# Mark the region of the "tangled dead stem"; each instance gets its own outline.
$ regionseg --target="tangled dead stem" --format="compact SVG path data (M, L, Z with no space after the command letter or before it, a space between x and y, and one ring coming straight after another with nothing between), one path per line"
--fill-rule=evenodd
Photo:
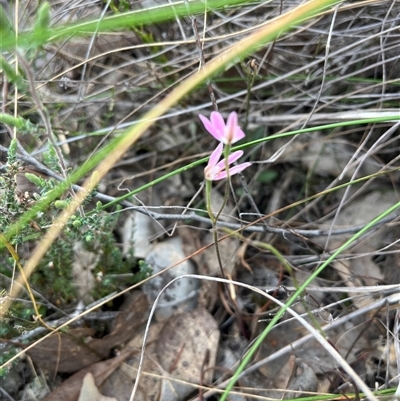
M139 193L132 201L143 214L110 208L96 220L70 223L77 230L73 236L63 233L55 250L64 254L63 259L51 253L30 283L44 320L55 327L90 304L125 289L146 276L148 265L154 274L193 254L191 261L170 270L140 288L119 297L72 323L67 331L49 337L4 371L0 384L0 399L37 400L76 400L83 391L82 378L91 371L96 383L85 380L91 399L102 399L97 391L121 401L129 399L143 337L143 329L151 303L167 283L181 274L196 273L212 276L219 273L214 248L201 249L212 241L198 186L204 179L199 165ZM237 228L264 216L252 231L242 231L243 237L221 241L219 247L227 276L266 291L284 301L328 256L370 220L396 203L399 179L397 167L400 144L396 121L336 127L263 142L246 150L246 156L253 166L232 180L232 192L220 220ZM297 1L270 1L210 11L207 16L177 17L174 21L46 44L34 55L21 55L26 79L33 81L36 94L29 90L18 102L18 114L40 127L38 132L17 136L26 153L18 152L19 163L36 166L36 173L49 171L49 137L44 133L41 109L45 110L65 161L65 173L81 165L101 146L122 133L186 77L196 72L203 56L206 63L260 25L297 5ZM236 110L248 141L301 128L399 113L399 3L390 1L355 2L349 1L305 23L213 77L211 84L221 114ZM210 389L227 379L252 341L260 334L277 308L269 300L237 286L230 298L216 283L206 281L181 283L166 291L151 329L137 399L181 399L215 397ZM323 271L293 308L326 330L330 341L372 390L398 387L396 313L397 302L390 297L394 289L377 285L400 283L397 217L392 215L353 244ZM298 322L285 316L259 349L253 364L239 380L235 400L250 394L278 399L325 393L355 393L353 382ZM208 154L216 147L199 122L197 113L209 114L213 107L206 84L175 104L119 161L97 189L107 197L97 199L107 202ZM24 291L5 320L2 336L3 362L47 332L34 320L30 297ZM61 24L154 5L150 0L140 4L126 1L51 2L51 24ZM5 226L36 202L30 186L17 189L22 196L10 211L11 198L1 204ZM30 226L29 237L17 248L23 263L54 216L54 211ZM26 0L20 1L20 31L32 26L38 4ZM7 252L2 252L1 285L8 292L14 268ZM14 113L14 91L3 82L3 111ZM6 164L11 131L3 124L1 134L1 162ZM224 183L214 188L215 211L222 202ZM369 179L328 193L327 189L370 175ZM289 268L262 244L271 244L285 257ZM83 208L96 211L95 198ZM156 220L145 216L149 211L159 213ZM17 178L26 171L14 166ZM295 203L315 194L321 194L300 204ZM13 185L3 168L6 184ZM199 38L203 46L201 52L196 43ZM113 222L104 214L113 212ZM105 229L111 236L100 237ZM56 281L67 271L64 281Z

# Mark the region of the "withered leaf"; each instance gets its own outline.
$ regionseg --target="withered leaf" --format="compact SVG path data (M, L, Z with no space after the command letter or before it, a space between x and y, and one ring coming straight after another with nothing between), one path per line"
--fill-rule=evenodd
M65 333L57 333L30 349L27 353L38 366L53 372L73 373L87 366L107 358L115 347L122 345L134 336L136 331L143 323L148 307L147 297L142 292L136 292L127 297L122 309L116 319L113 330L107 335L100 339L94 339L92 336L96 333L91 329L72 329Z
M132 351L128 351L114 358L94 364L81 370L70 377L46 397L43 401L77 401L82 387L83 380L87 373L91 373L95 380L96 386L100 387L102 384L124 360L132 354Z

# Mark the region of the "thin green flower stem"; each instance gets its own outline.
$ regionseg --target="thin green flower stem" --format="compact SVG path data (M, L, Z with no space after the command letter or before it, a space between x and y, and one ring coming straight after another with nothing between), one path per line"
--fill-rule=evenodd
M229 164L228 159L231 147L229 143L224 149L225 165L225 169L227 173L227 177L226 182L224 199L220 209L215 217L214 216L212 210L211 203L211 199L212 181L206 179L206 207L209 215L212 222L212 228L215 250L222 278L226 279L220 251L219 247L219 243L217 225L218 219L226 205L229 195L229 184L230 180L229 169ZM245 330L243 320L239 309L236 302L233 299L229 290L229 285L224 286L226 295L234 309L234 312L238 322L241 331L244 333Z
M229 195L229 185L230 181L229 166L228 159L230 152L231 148L231 144L227 144L224 149L225 167L227 174L225 189L224 197L223 202L219 211L216 216L216 222L217 222L227 203Z
M226 277L224 271L222 260L219 247L218 235L217 224L216 226L217 220L214 220L212 227L214 243L218 262L220 269L221 273L221 277L225 279ZM229 290L227 290L227 294L229 299L231 299L230 295Z
M217 222L219 214L215 217L212 210L211 203L211 199L212 181L210 180L206 180L205 190L206 192L206 206L208 214L212 223L212 228L213 236L215 247L215 249L222 277L225 278L225 274L224 274L222 261L218 245L218 239Z
M230 150L230 144L224 147L225 169L227 173L227 177L226 182L224 198L221 207L216 216L214 216L211 204L211 200L212 180L206 180L206 184L205 188L206 192L206 206L208 214L212 223L212 228L216 253L221 273L221 277L225 279L225 274L223 269L223 265L218 244L218 238L217 223L220 216L227 203L228 198L229 194L229 182L230 178L229 173L229 167L228 158ZM229 299L230 298L229 291L227 291Z
M221 273L221 277L225 279L225 274L223 269L223 265L218 244L218 237L217 222L220 212L218 212L217 217L214 216L211 205L211 200L212 180L206 180L206 184L205 188L206 192L206 208L209 216L212 223L212 230L215 247L217 258ZM227 291L228 295L229 297L229 291ZM223 210L224 204L222 208Z
M351 245L351 244L365 233L381 220L393 212L400 207L400 201L375 218L362 229L355 234L341 246L299 287L289 299L286 303L285 306L280 309L256 341L253 346L245 356L233 376L219 401L224 401L226 400L231 389L232 389L238 378L245 368L249 363L256 352L267 336L278 321L284 314L286 310L290 307L313 280L339 255Z
M216 222L216 220L213 214L211 206L211 195L212 185L212 181L208 180L206 180L205 190L206 194L206 208L211 221L213 225L213 227Z
M226 278L225 277L224 269L220 252L219 247L218 237L217 222L227 203L229 195L229 183L230 179L229 170L229 164L228 159L230 151L231 145L229 144L224 147L225 169L227 175L225 187L225 191L222 205L221 205L220 209L215 217L212 221L212 227L216 252L222 278ZM227 294L228 298L232 301L236 310L236 305L231 298L229 290L227 288ZM209 196L211 201L211 185L210 188L210 192ZM238 317L239 321L241 319Z

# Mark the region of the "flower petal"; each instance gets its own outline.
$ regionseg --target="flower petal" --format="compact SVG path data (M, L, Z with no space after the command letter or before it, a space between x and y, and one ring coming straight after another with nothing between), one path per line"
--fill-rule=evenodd
M233 163L239 159L243 154L244 152L241 150L231 153L228 157L228 163L229 165Z
M236 142L240 140L245 137L245 133L243 132L238 124L238 117L236 112L231 112L228 117L226 125L223 117L220 112L213 111L209 119L200 113L199 116L206 130L216 139L221 142L225 144L231 144Z
M231 143L234 143L244 138L245 137L245 133L243 132L239 126L236 126L236 127L233 138Z
M225 123L222 115L221 114L221 113L213 111L211 114L210 119L211 122L215 128L218 132L221 137L223 136L225 128Z
M243 155L243 151L237 151L228 156L228 166L230 165L237 160ZM225 169L226 165L225 164L225 157L224 159L220 161L216 166L222 170Z
M233 167L229 169L230 176L234 175L242 171L248 167L252 165L251 164L250 162L246 162Z
M222 171L214 175L213 180L214 181L222 180L223 179L227 178L227 174L226 171Z
M207 165L204 169L204 174L206 179L210 181L214 180L216 175L221 171L221 167L218 166L218 161L220 158L222 154L223 149L223 145L221 142L217 147L212 153L209 160Z
M211 122L208 118L201 114L199 114L199 117L203 124L205 128L210 134L214 136L214 131L215 131L213 126Z
M238 120L237 113L232 111L228 117L228 118L224 136L227 142L231 144L236 142L243 138L245 135L243 131L241 129L238 124Z
M224 122L222 117L220 113L214 112L211 115L211 120L208 119L208 118L201 114L199 114L199 118L200 118L206 130L216 139L220 142L222 142L223 128L222 130L219 128L221 123L220 119L222 119L222 123L224 127ZM216 113L217 115L214 114Z
M252 165L251 164L250 162L246 162L233 167L229 169L229 175L232 176L238 173L239 173L248 167ZM227 178L227 172L225 171L221 171L218 173L214 174L213 179L213 181L221 180Z
M224 144L220 143L210 156L209 163L208 161L208 166L216 166L222 154L223 149L223 145Z
M238 125L238 120L236 112L231 112L228 117L227 123L225 128L224 137L224 138L229 144L233 143L234 138L237 125Z

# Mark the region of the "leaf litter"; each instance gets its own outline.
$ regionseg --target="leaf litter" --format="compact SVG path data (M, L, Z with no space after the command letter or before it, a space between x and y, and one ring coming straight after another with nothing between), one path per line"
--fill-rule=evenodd
M284 231L264 233L262 223L250 236L271 242L285 257L295 271L291 276L273 254L249 242L239 255L240 240L230 237L220 243L224 266L230 274L285 301L295 287L294 277L300 283L361 225L397 201L399 173L396 169L400 142L397 131L386 137L390 123L308 133L288 143L287 138L270 141L252 152L258 168L244 175L258 210L253 210L244 189L235 193L234 204L224 210L225 222L239 225L269 214L267 225ZM254 138L301 127L305 121L312 125L373 116L376 112L398 114L398 4L384 1L366 4L349 4L338 10L327 60L324 51L332 15L321 16L255 53L249 59L222 72L213 84L223 113L248 105L239 111L241 119L247 112L246 133ZM171 75L197 70L198 60L193 57L194 44L172 42L193 36L190 25L184 18L171 23L149 27L148 35L158 42L159 52L150 50L143 33L132 31L97 35L94 45L88 38L74 38L64 46L49 44L31 65L37 79L47 83L39 89L43 102L54 114L54 126L60 127L59 138L66 138L71 165L80 165L98 144L98 137L86 134L97 130L99 136L111 131L116 136L121 123L133 124L143 108L154 106L163 95L159 86L169 88ZM385 284L399 284L398 235L396 216L392 216L332 263L294 307L297 312L314 316L341 354L371 388L395 388L398 383L393 329L398 301ZM204 281L194 290L199 298L188 310L157 319L151 328L137 399L177 400L209 398L213 390L229 377L250 345L276 311L276 306L246 290L236 287L230 300L218 284ZM27 352L52 387L55 373L62 382L45 400L77 400L88 391L92 400L113 397L119 401L128 399L134 383L149 305L177 271L169 278L166 271L148 301L143 293L125 299L125 306L117 307L114 324L110 318L104 331L85 319L65 333L55 334ZM354 392L352 378L345 375L330 356L298 322L286 315L260 348L253 364L243 374L235 391L279 399L324 392ZM103 183L112 197L138 187L137 175L145 182L161 175L158 170L187 158L212 151L209 139L205 140L194 113L209 108L206 90L199 89L185 106L180 105L152 127ZM201 209L201 200L192 207L192 197L201 178L201 169L182 173L183 184L172 181L157 185L143 205L157 207L165 220L151 218L152 227L138 230L134 223L124 229L123 247L129 251L131 237L139 241L141 232L146 233L146 244L137 251L143 260L157 247L170 248L180 237L179 254L173 259L153 252L152 265L160 264L159 272L187 256L193 255L190 271L212 276L218 269L214 246L193 254L213 241L206 223L189 219L175 229L174 241L165 238L172 225L167 215ZM226 31L240 35L242 27L252 27L280 13L280 1L233 8L228 13L212 12L207 27L197 18L198 30L205 29L204 55L218 57L227 45ZM52 4L54 21L75 21L87 16L99 16L102 10L98 2L88 5L60 3ZM389 171L358 185L321 196L287 212L277 210L315 193L322 192L348 179ZM25 24L35 14L35 5L27 1ZM269 169L275 173L267 183L256 179ZM45 146L45 141L36 144L34 156L38 158ZM24 376L34 378L33 370L24 362ZM233 314L232 299L241 313L241 319ZM232 188L242 188L239 178L233 177ZM89 272L91 262L84 261L81 268ZM178 301L186 307L187 293ZM225 192L222 185L215 190L219 196ZM249 85L254 74L256 84ZM283 3L285 9L294 4ZM83 290L78 299L85 299ZM24 145L30 143L26 135Z

